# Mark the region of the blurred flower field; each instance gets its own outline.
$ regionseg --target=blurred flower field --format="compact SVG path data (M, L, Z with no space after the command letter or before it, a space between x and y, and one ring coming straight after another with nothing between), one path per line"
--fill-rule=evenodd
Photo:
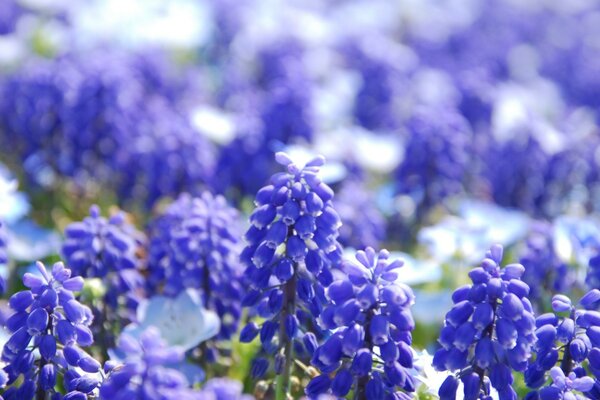
M452 399L547 400L600 399L600 0L304 0L0 0L0 400L122 400Z

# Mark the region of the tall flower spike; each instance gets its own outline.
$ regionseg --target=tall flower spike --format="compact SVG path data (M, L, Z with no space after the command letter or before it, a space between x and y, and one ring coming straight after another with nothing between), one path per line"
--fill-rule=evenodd
M525 382L531 388L536 390L530 393L528 399L550 400L558 397L567 399L584 398L600 399L600 384L597 380L600 376L600 313L591 309L597 309L600 305L600 290L592 289L579 300L579 309L575 307L566 295L555 295L552 300L552 308L554 312L541 315L536 320L536 334L538 339L534 348L535 361L531 363L525 372ZM551 383L547 385L548 375L551 379Z
M76 275L102 279L106 287L102 309L95 309L94 331L108 341L105 345L109 346L114 345L114 339L106 337L107 330L103 323L119 324L133 319L138 302L139 292L143 290L143 278L140 273L141 263L139 252L145 241L144 235L133 226L127 222L124 214L120 212L107 219L101 215L99 207L95 205L90 208L90 216L79 222L75 222L67 226L65 230L65 239L62 250L65 259ZM127 307L120 311L120 303L125 303Z
M305 392L311 399L323 393L330 393L337 397L345 397L352 389L358 398L376 399L385 398L411 399L408 393L415 391L414 377L409 370L413 368L412 331L415 325L410 309L415 297L410 287L398 282L398 269L404 264L399 260L390 260L387 250L381 250L378 254L370 247L356 253L356 263L343 265L348 276L334 282L326 289L330 302L321 315L321 321L326 327L336 331L313 354L312 363L324 373L312 379Z
M513 388L511 370L524 371L530 358L532 346L536 340L535 321L531 305L528 299L529 287L521 279L525 268L519 264L510 264L503 268L500 265L503 253L502 245L494 245L487 253L480 266L473 269L468 273L473 284L458 288L453 294L454 307L446 314L444 326L438 340L442 347L434 354L433 365L437 370L457 371L456 375L450 375L441 387L439 393L441 399L455 399L458 384L457 379L463 380L465 399L475 399L481 396L489 396L491 384L498 392L501 399L517 400L517 396Z
M61 263L55 263L50 274L43 264L38 261L37 266L40 274L25 273L22 283L31 290L19 291L10 298L9 303L15 313L6 321L6 326L12 334L2 350L2 360L8 364L4 369L8 376L8 384L13 385L21 375L24 379L19 387L10 387L4 394L5 398L30 399L37 393L38 398L46 398L55 393L55 383L59 375L64 376L64 388L75 398L92 392L99 384L97 374L101 365L78 346L92 346L94 339L89 327L93 319L91 310L77 301L73 292L80 291L83 286L83 279L78 276L71 276L71 271Z
M241 313L241 300L246 288L242 267L239 261L239 253L241 249L239 238L241 234L239 214L235 209L228 205L224 197L205 192L199 198L183 194L167 208L164 214L152 222L150 232L149 265L149 278L151 290L155 292L162 290L166 296L175 297L187 288L197 289L201 291L204 306L218 314L221 320L221 329L217 339L228 339L237 331ZM210 360L214 360L215 354L211 351L208 355Z
M151 327L142 333L139 341L124 333L118 338L118 349L126 356L121 364L107 363L107 377L100 387L100 399L145 399L149 398L193 400L197 398L185 376L178 370L168 367L183 360L184 355L182 350L174 347L170 348L160 336L158 329Z
M285 153L276 153L277 162L287 167L287 172L275 174L268 185L259 190L255 199L256 208L250 217L251 226L246 233L247 246L242 253L242 261L247 265L246 274L253 287L243 300L244 306L252 306L255 312L266 320L260 327L254 322L250 322L241 332L241 340L247 343L260 334L263 352L274 356L275 371L278 376L276 392L277 399L283 399L289 390L290 380L295 352L305 347L303 335L315 336L307 331L317 328L310 323L319 316L325 301L324 286L332 282L331 266L339 264L341 252L337 239L340 220L331 203L333 192L319 177L318 173L324 162L323 156L313 159L302 168L293 163ZM269 366L268 360L258 357L254 362L252 370L255 377L263 375Z

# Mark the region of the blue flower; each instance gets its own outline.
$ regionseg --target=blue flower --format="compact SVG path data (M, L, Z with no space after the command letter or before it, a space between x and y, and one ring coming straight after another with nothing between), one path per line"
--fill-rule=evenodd
M311 363L322 371L324 375L316 376L306 389L306 395L313 396L318 390L323 393L330 391L334 396L343 397L352 389L360 396L375 397L369 396L369 391L381 391L389 395L413 392L416 384L411 373L413 367L412 332L415 324L409 309L414 302L414 295L410 287L398 282L399 268L404 264L399 260L390 260L387 250L381 250L378 254L369 246L365 251L357 251L356 256L357 263L345 263L343 269L348 275L344 278L333 282L327 289L327 295L331 302L323 311L320 318L324 326L335 331L325 342L314 351ZM333 372L336 374L330 382L324 379Z
M376 247L379 243L385 239L386 231L386 222L384 217L380 210L375 206L375 202L373 197L363 183L353 180L346 180L339 191L333 203L340 216L340 220L345 221L340 229L340 235L339 240L342 245L357 248L361 248L365 246Z
M239 262L240 242L240 221L238 212L227 204L225 198L205 192L199 197L193 197L187 194L182 195L166 209L164 213L153 221L150 226L149 258L148 262L150 290L156 293L162 291L166 296L174 297L188 289L198 289L201 295L201 301L207 309L217 313L222 323L217 339L229 339L237 330L241 312L241 299L245 293L246 285L242 267Z
M138 308L137 323L126 326L123 332L139 340L142 333L152 326L158 329L162 338L168 346L176 346L185 351L191 350L199 344L217 335L220 329L220 320L215 312L204 309L199 294L191 289L184 290L175 298L170 298L157 295L141 302Z
M118 340L118 350L125 355L123 362L109 369L107 377L100 387L100 398L108 399L146 398L150 396L160 398L194 399L195 394L190 388L190 384L183 373L168 366L183 361L183 351L176 347L169 347L161 337L158 329L150 327L141 334L138 340L123 332Z
M407 124L408 134L406 140L404 159L395 172L396 191L397 195L408 196L414 204L415 216L417 220L433 206L451 196L461 193L465 190L463 183L467 174L470 160L468 150L471 140L471 130L466 120L458 113L447 110L441 110L433 108L421 110L415 114Z
M226 378L214 378L207 381L202 388L199 394L199 398L202 400L254 400L253 396L242 393L243 386L240 382Z
M241 334L247 342L259 333L263 353L281 356L285 361L283 367L275 371L289 376L295 347L302 349L302 334L317 329L313 322L320 314L325 302L324 286L332 281L331 268L339 262L341 250L337 240L338 232L341 222L331 203L333 192L319 177L319 171L324 162L323 156L310 161L301 169L284 153L276 153L276 160L287 168L287 172L275 174L268 185L259 190L255 200L256 208L250 216L251 226L245 234L247 245L242 254L242 260L247 267L245 273L251 284L251 289L242 301L245 306L253 306L253 311L266 320L260 328L252 322ZM266 368L257 368L256 372L264 373Z
M80 276L71 276L71 271L61 263L55 263L50 274L44 265L38 262L37 265L40 275L26 273L23 278L23 284L30 289L15 293L8 302L15 312L6 322L6 326L13 333L2 350L2 360L8 364L4 369L8 376L8 385L13 384L21 375L25 379L19 388L14 387L10 389L21 398L33 398L25 395L32 387L49 395L55 392L54 384L58 373L64 377L66 391L73 395L90 393L99 385L99 379L95 374L100 370L100 363L80 348L92 345L95 340L89 327L93 317L90 309L75 300L74 293L82 289L84 281ZM6 392L5 398L11 398Z
M526 370L524 375L526 384L531 388L536 389L531 396L537 396L543 400L554 398L559 394L565 398L574 398L582 392L592 398L598 398L600 392L596 386L596 379L600 373L600 314L594 310L600 305L600 293L599 289L593 289L584 295L579 302L580 309L576 308L568 297L564 295L555 295L552 300L552 308L554 312L541 315L536 320L536 334L538 339L534 348L535 359ZM594 377L590 377L585 367L586 363ZM547 385L547 374L552 378L552 383Z
M128 222L124 213L120 211L108 219L101 216L99 207L94 205L90 209L90 216L79 222L73 222L65 228L65 240L62 247L62 252L66 261L71 267L75 274L92 278L101 278L106 290L102 306L95 309L96 316L94 324L97 334L109 341L104 345L111 346L114 342L112 337L106 337L106 330L103 325L107 322L114 325L132 319L143 288L143 278L141 274L141 262L140 251L145 243L145 236ZM120 309L122 303L126 304L125 313Z
M503 253L502 246L495 245L488 252L480 267L473 268L468 274L473 284L463 286L455 291L452 297L455 304L446 315L446 319L438 340L442 347L435 353L433 363L435 368L441 371L458 371L457 377L451 375L447 378L448 382L440 388L440 396L444 398L454 398L445 391L455 386L449 382L460 378L464 385L464 398L476 398L481 395L490 395L488 383L499 392L501 398L517 399L512 384L511 370L524 371L527 367L532 347L536 341L535 320L530 302L527 298L530 289L521 279L525 269L519 264L510 264L503 268L500 265Z

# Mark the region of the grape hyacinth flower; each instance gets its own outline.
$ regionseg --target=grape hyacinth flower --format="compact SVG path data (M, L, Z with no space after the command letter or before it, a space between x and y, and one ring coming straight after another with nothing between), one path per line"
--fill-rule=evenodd
M548 400L558 398L572 399L579 398L600 398L600 384L597 380L600 375L600 313L594 310L600 306L600 290L594 289L583 296L578 303L581 308L576 308L572 303L569 297L560 294L553 297L552 302L553 311L539 316L536 321L536 331L537 341L534 347L535 360L529 365L524 375L526 384L531 388L536 389L528 395L528 399ZM546 386L548 375L552 378L552 383ZM586 368L586 364L592 374L590 378Z
M15 312L6 322L6 326L12 334L2 350L2 360L7 364L4 370L8 375L8 384L12 386L22 375L23 381L19 387L10 387L4 394L4 399L20 399L45 398L55 393L55 388L58 377L63 376L65 390L69 393L66 398L86 398L85 394L93 392L99 384L98 373L100 369L100 363L86 353L80 346L91 346L94 342L93 334L89 328L93 318L91 310L77 301L73 293L82 290L84 282L80 276L71 276L71 271L60 262L55 263L50 274L42 263L38 262L37 267L41 275L26 273L23 278L23 284L30 289L15 293L8 302Z
M377 247L379 243L385 239L386 229L386 221L381 211L377 208L374 197L363 184L354 180L349 180L344 182L334 201L334 205L344 223L340 229L340 234L339 241L344 246L350 246L357 249L364 246Z
M344 397L353 389L357 398L376 399L387 398L410 399L416 384L410 370L413 368L412 331L415 325L410 309L415 297L410 287L397 281L400 267L404 264L401 260L390 260L388 250L382 250L377 254L373 248L368 247L363 251L357 251L356 256L357 263L345 263L342 268L348 275L342 279L334 281L327 289L327 295L331 302L322 312L321 320L325 327L336 331L313 353L312 364L320 369L323 374L312 379L304 391L311 398L329 392L338 397Z
M283 399L289 391L294 355L303 347L302 336L315 336L310 330L318 330L311 322L319 316L325 302L324 286L332 282L331 268L337 266L342 253L337 240L340 219L332 205L333 192L319 177L320 168L325 162L322 156L316 157L301 168L295 164L285 153L276 153L277 162L287 167L287 171L273 175L269 184L258 191L255 201L256 208L250 217L251 226L245 234L247 246L242 253L242 261L247 265L246 274L251 283L251 289L242 301L245 306L252 306L255 312L265 320L260 327L256 322L250 322L241 332L241 342L250 342L259 334L263 352L274 357L275 371L278 376L276 388L276 399ZM252 375L257 378L265 374L269 366L268 359L260 357L253 360ZM308 340L311 347L314 341Z
M522 279L530 288L530 292L528 297L533 304L536 310L543 310L543 307L550 298L549 294L564 292L576 283L576 279L574 275L574 271L570 269L568 265L561 260L555 250L552 225L541 222L534 225L526 240L525 246L519 257L519 261L525 268L525 272Z
M119 364L112 361L105 365L106 378L100 388L100 398L108 400L153 399L174 399L191 400L197 398L197 394L191 389L188 381L182 373L175 369L168 367L183 360L184 354L182 350L176 347L168 347L162 339L157 328L150 327L140 337L139 341L125 333L121 334L117 342L118 350L125 355L124 361Z
M450 375L440 388L439 395L442 400L455 398L459 379L464 383L464 399L488 398L491 386L498 391L500 400L510 399L517 400L517 395L511 386L513 381L511 370L523 372L527 367L532 347L536 341L535 322L531 304L528 299L529 287L521 279L525 268L519 264L510 264L504 267L500 266L503 254L503 246L493 245L480 265L468 272L472 283L459 288L453 293L454 306L446 315L445 321L438 340L442 347L435 353L433 363L435 368L440 371L457 371L456 375Z
M226 340L236 333L241 315L241 299L245 293L246 285L242 266L239 261L241 229L239 215L236 209L228 205L224 197L205 192L199 197L193 197L188 194L183 194L165 210L164 214L151 223L148 267L151 290L155 292L162 291L167 297L175 297L189 288L200 290L203 306L219 315L221 326L217 339ZM208 355L211 360L216 356L212 351Z
M407 124L408 132L404 159L395 172L395 177L398 195L409 196L413 201L418 219L431 208L448 197L461 193L464 189L463 185L468 169L469 161L469 144L471 140L471 132L468 122L454 110L440 110L435 107L431 109L420 109Z
M113 331L114 327L135 319L135 313L143 286L143 278L140 273L141 263L139 252L145 241L144 235L128 222L124 213L120 211L109 218L102 217L98 206L94 205L90 209L90 215L80 222L73 222L65 228L65 239L62 249L63 256L75 274L91 278L100 278L105 286L106 291L103 297L102 306L94 309L95 315L94 329L96 334L101 336L107 347L114 345L114 338L110 337L108 333ZM103 325L109 323L108 327Z
M199 400L254 400L253 396L242 393L243 387L241 382L226 378L213 378L206 382L199 393Z

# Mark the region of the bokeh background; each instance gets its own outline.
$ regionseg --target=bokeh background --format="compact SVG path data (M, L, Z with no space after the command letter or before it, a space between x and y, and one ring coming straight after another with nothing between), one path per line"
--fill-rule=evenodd
M243 212L251 212L254 193L278 170L273 153L284 150L299 163L321 153L329 160L323 174L336 193L334 204L343 222L340 241L346 248L383 247L398 253L407 263L402 279L416 289L417 347L430 348L444 315L450 304L450 291L466 280L466 270L480 259L493 242L505 245L508 259L524 263L534 305L544 311L553 292L577 292L600 284L600 272L587 266L600 247L600 2L592 0L318 0L92 0L88 1L0 0L0 218L5 222L9 257L14 266L26 266L36 259L53 258L60 251L63 227L86 216L92 203L106 211L115 206L127 211L129 220L141 228L182 192L197 195L206 190L223 196Z

